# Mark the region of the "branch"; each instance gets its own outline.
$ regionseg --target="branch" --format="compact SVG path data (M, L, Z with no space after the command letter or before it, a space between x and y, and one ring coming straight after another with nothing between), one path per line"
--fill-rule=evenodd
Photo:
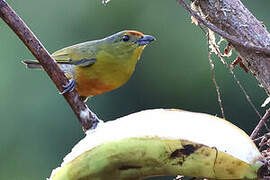
M240 0L225 0L221 1L217 0L196 0L196 5L198 5L206 18L204 19L196 12L191 9L183 0L177 0L177 2L185 8L197 21L213 31L220 35L233 45L233 46L243 61L243 62L254 75L265 90L269 97L270 94L270 34L263 25L262 22L258 21L246 7L242 4Z
M197 21L213 31L229 41L230 42L235 45L241 46L250 50L256 51L254 52L257 53L262 53L266 55L270 55L270 48L269 48L258 46L253 45L248 42L243 41L243 40L238 38L235 36L228 34L227 32L220 29L213 24L208 22L205 20L188 6L184 1L185 0L177 0L179 4L183 6Z
M55 61L37 38L33 33L11 7L4 0L0 0L0 16L16 34L36 58L40 63L60 92L64 90L63 86L69 82L68 80L58 66ZM80 100L79 95L76 91L72 91L64 94L63 95L77 117L82 126L84 130L88 130L97 124L98 120L97 116L87 107L87 105Z
M266 110L266 112L257 125L253 131L250 137L254 140L257 136L259 132L263 127L266 123L267 120L270 116L270 109Z

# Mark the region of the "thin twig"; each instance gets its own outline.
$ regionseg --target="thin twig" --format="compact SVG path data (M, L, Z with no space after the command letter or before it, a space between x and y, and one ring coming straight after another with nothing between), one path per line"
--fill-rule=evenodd
M237 37L231 35L217 27L213 24L206 21L207 20L202 19L200 15L199 15L187 5L184 1L185 0L177 0L177 2L187 10L197 21L221 36L234 45L238 45L239 46L244 47L247 49L255 51L257 53L262 53L266 55L270 55L270 48L263 47L259 46L254 46L256 45L249 44Z
M257 125L253 131L250 137L254 140L257 136L259 132L263 127L267 120L270 116L270 109L267 109L266 112Z
M260 141L260 144L265 138L269 139L270 137L270 132L269 132L267 133L266 133L263 135L257 138L253 139L254 142L256 142Z
M227 69L228 69L230 73L233 77L236 82L240 88L241 90L244 94L248 102L251 106L255 112L259 117L260 118L262 118L261 114L259 112L251 100L250 97L241 83L234 73L232 69L231 69L229 65L225 60L223 56L220 52L220 51L216 45L217 44L213 44L210 40L209 42L209 36L207 33L208 39L208 43L212 43L210 44L215 48L215 52L216 51L218 56L225 65Z
M234 79L240 88L241 90L244 94L248 102L251 106L255 112L259 117L260 118L262 118L261 114L259 112L256 107L251 100L250 97L241 83L234 73L233 71L223 57L219 50L215 45L213 45L217 52L218 52L218 56L222 61L223 62L224 62L231 75L232 75Z
M40 63L43 67L60 92L64 90L63 86L69 82L68 80L48 52L37 38L13 9L9 6L5 0L0 0L0 16L16 34L23 42ZM82 126L84 130L90 129L92 127L97 124L98 120L97 116L86 106L86 104L81 101L77 92L73 91L74 92L70 92L63 94L63 95L77 117Z
M218 97L218 101L220 109L222 114L222 118L225 119L226 119L224 109L222 103L221 95L219 86L218 86L215 75L214 69L214 65L213 61L211 57L211 54L209 48L209 44L208 47L208 55L209 63L212 74L212 80L215 86L217 95ZM208 37L208 44L210 43L209 40L209 34Z
M225 112L223 107L221 95L220 90L220 88L216 80L214 69L214 65L213 60L212 60L210 51L209 47L210 39L209 32L206 32L200 24L199 22L198 25L203 32L207 35L208 41L208 57L209 61L210 69L212 73L212 80L215 86L217 95L218 97L218 101L220 109L222 114L222 118L225 119L226 119Z
M226 65L229 70L229 71L232 75L234 79L240 88L241 90L244 94L248 102L251 106L255 112L259 117L259 118L263 118L262 117L260 113L257 109L253 102L252 101L250 97L241 83L234 73L232 69L231 70L228 64L226 64Z

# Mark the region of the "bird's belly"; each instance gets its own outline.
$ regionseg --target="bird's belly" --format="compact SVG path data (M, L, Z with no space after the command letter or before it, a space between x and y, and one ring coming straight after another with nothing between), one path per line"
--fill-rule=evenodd
M76 67L76 78L75 76L76 84L76 89L81 96L86 96L84 97L92 96L104 93L115 89L118 88L127 82L130 77L133 73L134 71L135 65L131 65L127 63L120 63L114 59L110 59L107 57L105 58L103 57L90 67Z
M104 73L97 73L85 75L80 74L82 73L77 74L75 79L76 81L76 89L80 95L80 96L84 96L87 97L96 95L104 93L118 88L127 82L131 75L131 74L120 73L119 70L118 72Z
M104 80L98 79L84 78L80 77L82 78L76 78L76 89L80 95L80 96L84 96L87 97L96 95L104 93L112 90L118 88L114 86L103 81Z

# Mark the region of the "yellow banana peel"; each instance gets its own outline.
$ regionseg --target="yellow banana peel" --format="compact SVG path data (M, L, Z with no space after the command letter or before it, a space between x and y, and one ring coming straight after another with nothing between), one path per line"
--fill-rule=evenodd
M138 112L100 125L93 131L89 131L84 139L81 140L65 158L61 166L53 171L50 180L106 180L110 179L117 180L137 180L152 176L165 175L180 175L204 178L221 179L257 179L257 171L262 165L261 161L262 157L256 146L245 132L227 121L207 114L190 112L179 110L172 110L156 109Z

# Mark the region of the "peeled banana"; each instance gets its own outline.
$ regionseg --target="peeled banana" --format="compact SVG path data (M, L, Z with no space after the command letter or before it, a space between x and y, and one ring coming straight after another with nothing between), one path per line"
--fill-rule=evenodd
M204 178L219 179L257 179L257 171L263 164L261 155L257 148L245 132L229 122L214 116L206 114L173 109L156 109L152 110L147 110L136 113L111 121L101 124L93 131L89 131L84 139L81 140L65 158L61 166L53 171L49 180L137 180L152 176L165 175L180 175Z

